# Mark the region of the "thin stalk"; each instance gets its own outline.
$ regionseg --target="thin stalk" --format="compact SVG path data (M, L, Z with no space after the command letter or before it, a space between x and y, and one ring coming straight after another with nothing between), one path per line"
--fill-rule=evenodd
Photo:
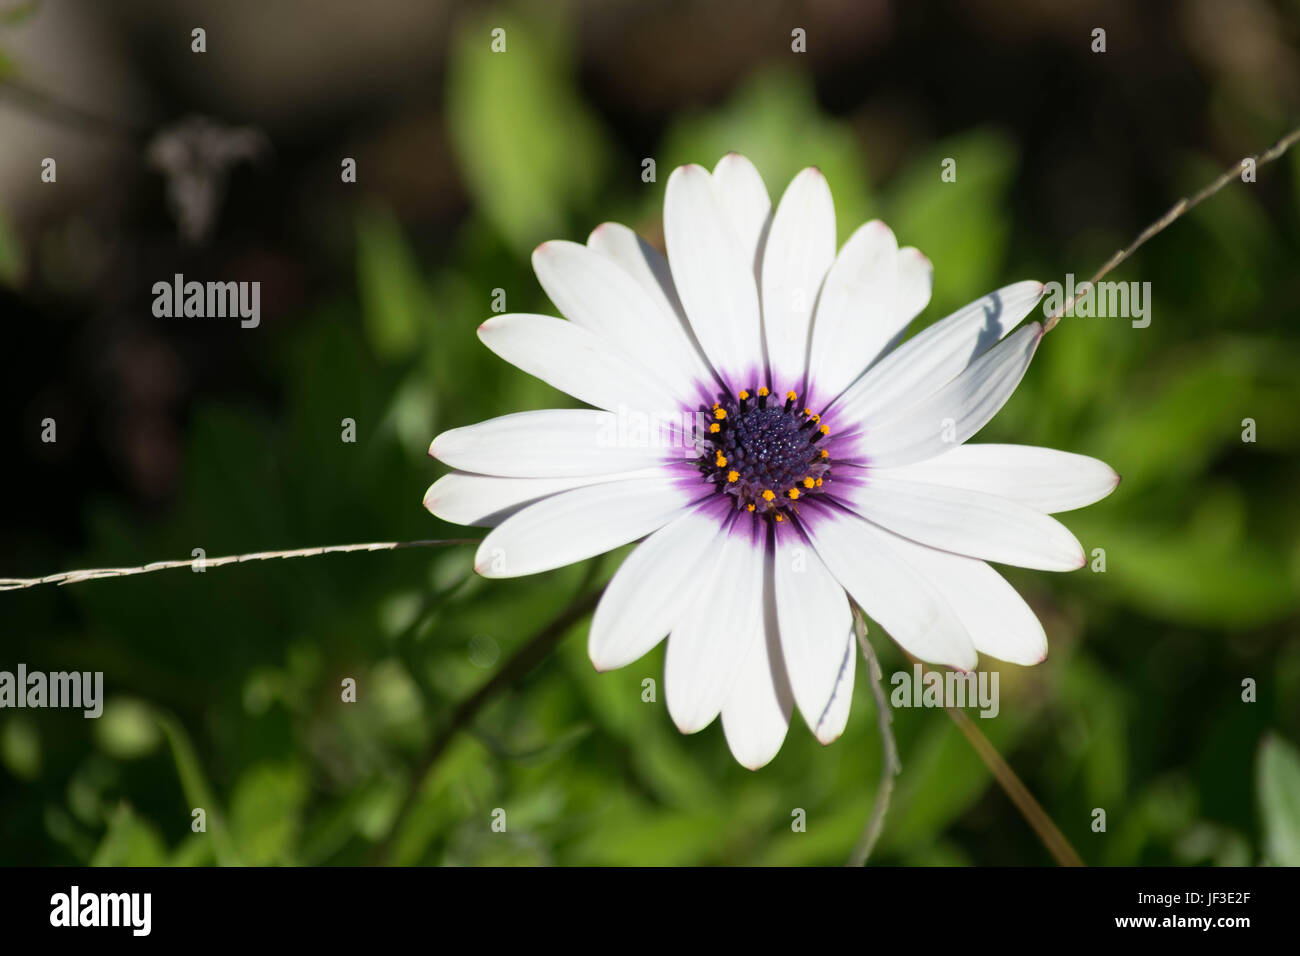
M1281 157L1293 145L1300 140L1300 127L1286 135L1271 147L1258 155L1245 158L1223 172L1219 177L1192 196L1179 199L1164 215L1144 229L1131 244L1115 253L1087 283L1083 284L1077 294L1064 302L1044 324L1044 334L1056 326L1064 314L1069 311L1078 300L1089 294L1100 280L1126 260L1150 239L1168 227L1190 210L1218 192L1230 182L1239 177L1247 160L1253 160L1256 169Z
M846 865L859 867L864 866L881 833L894 786L894 780L902 768L895 739L892 733L892 714L881 685L882 669L867 638L865 622L859 607L852 605L854 624L858 644L867 666L870 685L876 708L878 727L882 744L882 762L881 777L870 817L858 844Z
M473 539L432 539L397 542L377 542L326 546L277 551L258 552L212 558L193 558L181 560L161 561L134 567L104 568L68 571L35 578L0 578L0 591L30 588L46 584L63 585L101 578L132 576L162 570L199 567L204 569L233 564L274 559L284 559L363 551L379 551L478 543Z

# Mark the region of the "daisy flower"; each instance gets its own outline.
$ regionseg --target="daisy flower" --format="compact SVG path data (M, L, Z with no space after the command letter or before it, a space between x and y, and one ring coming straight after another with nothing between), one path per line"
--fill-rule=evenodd
M547 241L532 256L538 280L564 319L538 314L501 314L480 325L479 338L498 356L593 408L526 411L443 432L429 453L455 470L430 487L423 502L434 515L454 523L491 526L476 555L475 570L488 577L512 577L554 569L641 540L612 578L591 620L588 654L598 671L626 666L667 638L664 683L668 714L683 733L700 731L720 715L728 746L741 765L756 769L772 759L785 737L794 707L822 744L840 736L848 718L856 660L850 599L916 658L966 671L982 654L1018 664L1036 664L1047 654L1044 630L1029 606L988 562L1052 571L1074 571L1086 562L1078 540L1051 516L1106 497L1119 481L1114 470L1096 459L1029 445L967 444L1017 388L1043 333L1041 323L1020 324L1042 297L1043 285L1029 280L1001 288L902 341L906 328L930 300L932 264L877 220L861 226L837 252L835 215L828 183L815 167L797 174L774 210L761 177L747 158L730 153L710 172L696 164L675 169L667 184L663 219L667 258L622 224L601 224L585 243Z

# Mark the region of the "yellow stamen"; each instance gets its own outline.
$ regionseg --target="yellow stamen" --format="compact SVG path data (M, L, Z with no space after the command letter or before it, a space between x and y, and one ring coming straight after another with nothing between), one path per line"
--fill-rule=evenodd
M739 477L739 473L735 470L731 470L727 475L727 481L730 483L734 483L738 481Z
M763 491L761 497L766 501L770 502L776 497L774 492L769 489Z
M760 387L757 394L761 397L766 397L771 393L767 387Z
M815 484L817 487L821 487L823 482L823 479L819 477L818 479L817 477Z
M802 484L805 486L803 487L811 489L815 486L815 480L810 476L804 478Z
M738 398L743 401L748 399L751 396L747 390L741 390L738 394Z
M820 452L820 456L823 460L829 458L829 451L823 448Z
M751 513L755 511L755 505L751 503L746 506L746 510Z
M830 430L828 425L821 425L819 430L822 435L828 435Z
M799 488L791 488L787 493L789 498L793 500L798 498L800 495Z
M816 414L811 414L811 421L815 423L820 422L820 415Z
M721 420L725 419L727 416L726 410L719 407L714 409L714 414L716 419Z
M720 452L718 452L715 461L716 467L721 468L727 466L727 458Z
M787 400L792 402L797 401L797 394L793 390L787 392L786 397Z
M781 523L784 519L783 515L779 513L774 516L776 521Z
M716 434L720 431L721 425L715 422L710 424L709 429L710 433Z

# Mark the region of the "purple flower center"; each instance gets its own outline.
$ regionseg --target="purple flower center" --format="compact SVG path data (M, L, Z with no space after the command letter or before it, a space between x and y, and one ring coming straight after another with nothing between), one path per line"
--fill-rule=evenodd
M704 450L698 463L702 473L715 484L719 492L733 496L736 508L770 516L778 522L797 512L799 501L820 493L831 466L829 453L817 444L830 432L817 414L799 404L796 393L787 393L783 404L766 387L742 391L734 398L727 396L712 406Z

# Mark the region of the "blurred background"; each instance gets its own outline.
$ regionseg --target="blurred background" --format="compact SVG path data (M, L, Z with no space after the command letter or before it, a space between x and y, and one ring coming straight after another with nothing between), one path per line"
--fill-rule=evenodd
M1300 122L1300 3L1290 0L1056 3L1052 0L486 3L316 0L312 3L0 0L0 387L4 457L0 576L360 541L462 536L422 510L422 492L442 472L425 450L440 429L569 400L491 356L473 334L503 289L510 311L553 311L529 270L530 249L549 238L583 239L602 220L624 221L660 245L663 186L672 167L740 150L757 163L775 200L799 167L820 165L834 190L841 238L878 215L935 263L934 296L918 327L1011 280L1083 278L1176 200ZM797 717L780 755L757 774L733 763L718 725L684 738L641 684L662 677L662 652L603 676L586 661L584 619L538 665L506 671L499 692L441 749L453 712L622 555L523 580L477 580L465 546L190 570L0 594L0 669L103 670L107 703L99 721L68 711L0 710L0 864L842 864L868 817L881 762L874 707L861 675L846 735L822 749ZM1105 572L1007 573L1046 624L1051 656L1035 669L1001 665L1001 715L977 722L1089 865L1300 863L1300 501L1300 148L1247 184L1235 183L1146 246L1111 278L1152 283L1150 328L1119 319L1067 318L1046 340L1018 393L977 439L1047 445L1103 458L1125 479L1110 499L1064 519L1089 551L1105 549ZM902 709L893 716L903 767L874 863L1045 864L1050 858L945 713ZM261 282L261 323L153 317L153 284L173 277ZM871 635L887 674L908 665L884 634ZM942 158L957 159L957 182L939 183ZM193 807L207 810L207 833L191 832ZM357 702L339 702L344 678L357 681ZM43 158L57 160L57 182L41 181ZM658 182L642 182L642 159L656 160ZM491 831L493 809L507 810L507 832ZM206 53L191 51L193 28L206 30ZM343 159L356 160L356 183L341 182ZM57 442L41 441L43 419L57 422Z

